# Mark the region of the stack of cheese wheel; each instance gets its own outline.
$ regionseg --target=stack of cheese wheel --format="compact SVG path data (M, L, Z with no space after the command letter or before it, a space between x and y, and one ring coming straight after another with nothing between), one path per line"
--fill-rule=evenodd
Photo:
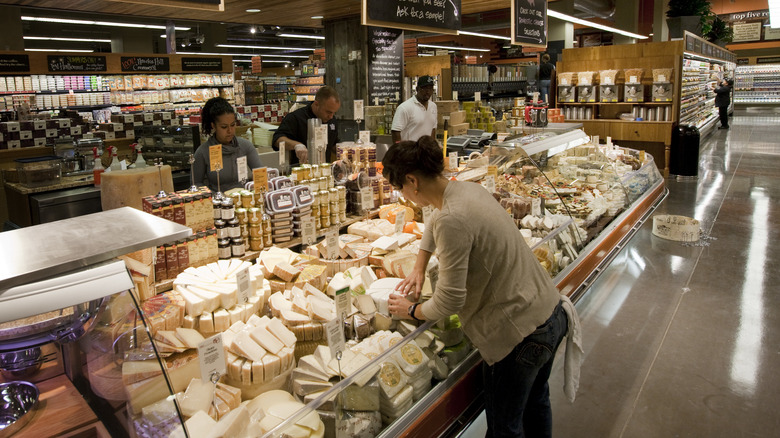
M371 247L365 237L348 234L339 235L338 244L338 249L334 258L330 258L328 251L326 239L315 245L310 246L305 250L308 255L319 258L320 263L327 267L327 275L331 277L338 273L354 267L368 266L368 257L371 251Z
M246 322L252 315L256 315L263 310L265 299L262 274L258 267L239 259L223 260L196 268L191 267L179 274L173 283L174 292L185 305L186 313L183 322L183 327L197 330L206 337L225 331L236 322ZM249 269L250 283L249 300L244 303L238 303L238 290L237 275L245 269Z
M294 287L303 288L307 283L319 290L324 290L327 283L327 274L325 266L311 262L317 260L312 257L298 254L288 249L284 249L272 247L260 252L257 262L258 266L269 283L271 292L290 290ZM283 264L284 270L277 269L278 264ZM291 271L290 267L295 268L296 271Z
M161 330L173 330L184 325L186 304L182 297L174 293L163 293L147 299L141 306L145 320L148 325L151 332L154 333ZM131 323L131 321L126 322Z
M281 292L274 292L269 299L269 308L272 314L283 322L295 335L298 340L295 353L296 358L311 353L316 346L325 343L325 333L324 324L335 318L335 302L321 291L310 284L305 284L302 289L297 287Z
M289 372L295 365L294 352L296 341L295 335L282 324L278 318L259 317L255 314L245 323L237 322L221 335L226 349L227 375L227 383L242 389L244 398L248 399L270 389L277 389L286 385Z

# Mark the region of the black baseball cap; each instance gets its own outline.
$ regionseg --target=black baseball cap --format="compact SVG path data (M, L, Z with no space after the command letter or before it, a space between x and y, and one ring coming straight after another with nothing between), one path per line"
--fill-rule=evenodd
M418 80L417 84L417 88L419 88L429 86L434 86L434 78L430 76L424 75L426 76L421 76Z

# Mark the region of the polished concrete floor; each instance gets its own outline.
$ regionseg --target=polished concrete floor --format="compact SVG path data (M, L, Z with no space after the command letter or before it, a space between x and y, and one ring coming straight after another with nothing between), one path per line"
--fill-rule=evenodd
M687 246L653 237L651 220L644 225L577 305L583 323L585 355L576 402L568 403L562 392L563 373L559 359L550 380L554 417L554 436L561 438L779 437L780 433L780 281L780 225L780 114L769 110L739 111L734 115L730 130L717 130L701 143L699 178L695 181L667 181L670 194L655 212L691 216L701 221L703 230L712 237L708 246Z

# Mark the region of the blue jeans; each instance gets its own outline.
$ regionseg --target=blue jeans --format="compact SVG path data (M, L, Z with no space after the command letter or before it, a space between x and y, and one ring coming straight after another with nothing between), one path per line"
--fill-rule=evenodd
M549 396L548 380L557 348L568 329L568 320L560 302L548 320L518 344L508 356L491 366L484 364L483 371L485 398L485 406L488 428L487 437L516 437L523 438L552 437L552 414Z
M548 102L548 103L552 101L553 100L552 96L549 96L550 88L551 84L551 80L547 79L549 80L541 80L539 81L540 85L540 99L541 99Z

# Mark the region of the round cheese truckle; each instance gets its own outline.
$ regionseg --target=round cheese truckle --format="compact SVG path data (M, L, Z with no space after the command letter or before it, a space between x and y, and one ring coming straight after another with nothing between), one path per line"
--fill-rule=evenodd
M162 189L167 193L174 192L171 169L170 165L163 165L159 172L156 166L108 172L104 172L101 176L101 201L103 211L128 206L142 210L142 198L146 196L155 195ZM162 177L162 188L160 182L160 173Z

